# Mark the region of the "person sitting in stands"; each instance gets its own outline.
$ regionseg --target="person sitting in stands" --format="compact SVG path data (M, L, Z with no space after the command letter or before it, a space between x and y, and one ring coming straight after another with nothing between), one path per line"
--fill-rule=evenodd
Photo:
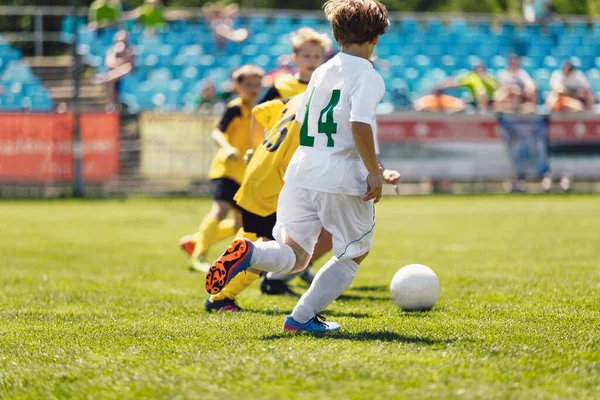
M454 96L443 94L443 89L436 89L432 94L424 96L414 102L413 106L416 111L452 113L463 112L466 108L467 104L462 100Z
M107 108L110 112L119 107L118 91L119 83L122 78L132 72L134 63L134 52L133 48L129 43L129 34L124 30L119 30L114 37L114 45L107 50L105 61L105 65L108 70L105 74L98 75L96 81L106 83L107 91L110 103Z
M497 83L495 78L487 72L487 66L481 62L478 62L473 65L473 70L464 74L455 77L451 77L441 82L436 89L438 91L458 87L463 87L469 91L472 100L471 104L481 112L487 112L493 101L494 92L497 88ZM460 103L456 101L451 101L447 98L444 103L459 105ZM453 96L445 95L444 96L452 97Z
M507 70L502 70L498 72L498 81L501 87L495 92L494 99L494 107L497 112L509 113L514 112L531 113L536 111L537 105L537 90L536 85L531 77L521 66L519 57L514 54L510 56L509 65Z
M233 29L234 20L239 10L239 6L236 4L230 4L225 6L220 2L211 3L209 2L204 5L203 9L205 21L211 28L215 37L215 40L219 47L223 47L227 41L229 41L237 43L245 41L249 35L247 29Z
M550 86L552 91L546 100L546 106L549 111L565 112L563 111L579 112L592 109L595 103L593 93L589 82L585 75L579 70L568 60L563 62L561 69L553 72L550 79Z

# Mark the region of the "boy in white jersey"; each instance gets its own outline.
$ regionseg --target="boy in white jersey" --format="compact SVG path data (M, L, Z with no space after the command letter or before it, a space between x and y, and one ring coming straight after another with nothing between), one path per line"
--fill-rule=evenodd
M205 285L210 294L218 293L235 275L247 269L280 273L295 273L306 269L322 227L332 234L334 255L318 272L311 286L285 321L283 330L321 332L340 329L338 323L326 322L318 314L336 299L351 284L360 264L370 251L375 223L374 204L380 200L383 181L377 159L373 135L376 108L385 91L384 83L369 61L376 44L389 25L386 7L376 0L328 0L324 7L325 13L332 26L334 36L342 52L314 71L295 120L301 125L299 147L292 158L285 175L285 184L279 198L276 224L273 234L277 241L253 243L245 239L235 239L207 273Z

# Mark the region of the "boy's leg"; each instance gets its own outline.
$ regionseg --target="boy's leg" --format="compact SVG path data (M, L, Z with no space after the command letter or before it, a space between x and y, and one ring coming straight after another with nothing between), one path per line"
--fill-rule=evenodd
M237 230L241 225L241 216L234 209L233 227L230 222L220 225L235 204L233 199L239 187L238 183L228 178L221 178L212 180L214 202L213 207L208 215L204 219L199 228L199 237L190 260L190 269L206 272L210 266L206 261L206 256L211 245L229 236L233 236Z
M322 227L316 212L316 209L311 202L311 191L284 186L279 198L277 215L278 219L274 234L277 241L261 242L255 244L241 239L235 240L228 249L215 263L207 275L206 288L209 293L216 294L238 273L251 267L256 271L287 273L302 271L308 263Z
M221 310L242 311L235 303L236 297L262 275L258 273L247 269L244 273L239 274L235 277L225 286L221 292L215 295L211 295L205 305L206 311ZM261 241L273 240L272 233L276 220L275 214L266 217L262 217L241 209L241 214L243 226L238 232L237 236L245 238L256 242L259 235Z
M313 254L308 266L305 270L292 274L285 274L269 272L265 277L261 283L261 291L266 294L280 294L291 293L291 291L287 285L287 282L298 276L307 283L311 284L314 279L314 274L311 270L311 265L318 261L321 257L332 249L332 235L323 228L315 246Z
M235 234L235 224L233 220L225 220L226 217L231 207L229 203L221 200L214 200L211 211L204 218L199 227L199 233L198 238L192 257L206 256L211 244Z
M303 295L294 309L291 315L294 320L300 324L304 324L322 311L343 293L351 284L358 270L360 262L365 259L367 254L352 260L339 260L334 256L318 271L313 282L307 292Z
M295 322L302 325L310 321L336 299L349 287L353 280L360 264L366 257L372 246L372 239L375 222L374 208L372 202L365 202L358 196L336 195L321 193L319 203L319 217L325 229L332 233L334 255L317 274L309 290L303 295L292 313L292 317Z

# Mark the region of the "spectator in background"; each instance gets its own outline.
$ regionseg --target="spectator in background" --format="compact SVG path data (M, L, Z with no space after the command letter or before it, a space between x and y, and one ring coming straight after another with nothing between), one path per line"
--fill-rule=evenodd
M537 22L541 23L545 23L553 18L552 7L552 0L523 0L523 15L526 22L530 24L533 24Z
M452 77L448 79L442 84L441 88L446 89L454 87L462 87L469 91L472 101L472 105L481 112L487 112L493 101L494 93L498 86L496 79L487 72L487 68L485 64L481 62L478 62L473 65L473 70L469 72L456 77Z
M195 105L198 110L203 113L209 113L213 112L216 114L224 110L217 110L218 107L224 105L224 101L217 91L216 87L212 81L206 81L201 90L201 92L195 102Z
M510 56L508 69L499 71L497 76L500 87L495 93L494 98L494 109L498 112L509 113L514 112L531 113L536 111L537 105L537 89L535 83L529 74L521 68L520 60L518 56L514 54Z
M211 28L215 37L215 41L219 47L223 47L228 40L237 43L245 41L248 37L248 31L245 29L233 29L234 20L237 15L239 10L239 6L233 3L225 6L220 2L213 3L209 2L204 5L203 10L205 21Z
M413 106L416 111L432 112L455 113L464 111L467 106L466 102L456 97L444 94L443 93L443 89L436 89L432 94L421 97L414 102Z
M97 78L97 82L102 82L106 84L108 96L110 102L108 109L111 111L118 107L119 102L118 95L119 84L121 79L133 71L134 61L134 49L129 43L129 34L124 30L119 30L114 37L114 45L107 50L105 61L105 65L108 71Z
M88 29L91 30L101 29L112 26L118 26L123 15L122 5L120 0L94 0L90 6L88 17Z
M550 79L550 86L552 91L546 100L546 107L551 111L563 112L564 111L578 112L592 109L595 103L593 93L589 82L585 75L581 71L577 70L569 60L563 62L561 69L553 72Z
M480 62L475 64L472 71L455 77L451 77L443 81L437 86L432 95L425 96L415 102L415 109L421 111L454 112L463 111L467 105L464 101L455 97L443 93L444 90L459 87L463 87L470 92L472 100L472 105L477 108L480 112L487 112L493 100L494 92L497 87L497 83L494 77L487 73L486 65Z

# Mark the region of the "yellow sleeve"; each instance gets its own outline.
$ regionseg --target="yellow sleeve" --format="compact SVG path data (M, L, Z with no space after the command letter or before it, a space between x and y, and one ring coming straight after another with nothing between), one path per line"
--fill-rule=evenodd
M285 104L279 99L263 103L254 107L252 111L252 115L254 118L264 129L269 130L275 124L282 113L285 106Z

